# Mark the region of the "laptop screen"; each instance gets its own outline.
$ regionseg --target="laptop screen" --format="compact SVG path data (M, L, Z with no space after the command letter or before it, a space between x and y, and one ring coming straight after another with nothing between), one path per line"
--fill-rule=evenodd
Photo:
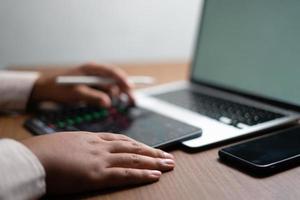
M192 75L192 80L198 81L239 91L249 94L260 96L299 106L300 102L300 1L298 0L205 0L201 25L194 59Z

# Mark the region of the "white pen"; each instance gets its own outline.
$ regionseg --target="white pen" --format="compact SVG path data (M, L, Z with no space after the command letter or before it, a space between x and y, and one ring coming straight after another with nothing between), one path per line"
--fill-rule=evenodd
M95 76L58 76L56 79L56 83L59 84L64 85L68 85L83 84L92 86L102 84L111 84L115 83L116 80L110 78ZM135 85L151 85L155 83L155 79L153 77L147 76L129 76L128 78L129 82Z

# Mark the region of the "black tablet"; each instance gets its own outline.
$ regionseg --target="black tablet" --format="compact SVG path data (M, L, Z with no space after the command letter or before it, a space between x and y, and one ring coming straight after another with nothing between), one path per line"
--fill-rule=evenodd
M25 123L25 127L32 132L36 134L44 134L62 131L78 131L101 132L108 132L124 134L136 140L144 143L150 146L162 148L175 143L201 136L201 129L178 121L170 118L145 109L136 107L130 108L114 108L106 109L95 107L71 107L57 110L37 113L35 117L28 119Z

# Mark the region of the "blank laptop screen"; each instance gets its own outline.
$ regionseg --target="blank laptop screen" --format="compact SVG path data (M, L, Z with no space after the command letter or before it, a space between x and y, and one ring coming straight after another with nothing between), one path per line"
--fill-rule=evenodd
M192 78L194 80L216 85L270 98L300 106L300 0L207 0L204 5L203 16L194 59Z

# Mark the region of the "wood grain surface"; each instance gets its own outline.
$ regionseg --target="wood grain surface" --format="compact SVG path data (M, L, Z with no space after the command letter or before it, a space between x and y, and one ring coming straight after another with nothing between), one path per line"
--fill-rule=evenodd
M101 192L89 193L80 195L59 197L62 199L89 199L122 200L126 199L135 200L147 199L156 200L162 199L171 200L200 200L211 199L215 200L222 199L226 199L230 200L235 199L255 200L262 199L266 200L271 199L300 199L300 189L298 188L300 184L300 168L294 168L284 172L265 178L256 178L223 164L218 161L218 151L222 146L218 145L212 148L202 149L191 152L179 146L176 150L170 150L176 158L176 167L174 171L168 172L161 177L160 181L153 184L129 188L125 188ZM147 64L128 64L120 65L131 75L150 75L156 77L159 83L164 83L177 80L185 80L188 76L188 64L184 63L149 63ZM22 123L26 119L27 115L20 115L18 116L0 116L0 138L7 137L18 139L17 140L33 136L22 127Z

